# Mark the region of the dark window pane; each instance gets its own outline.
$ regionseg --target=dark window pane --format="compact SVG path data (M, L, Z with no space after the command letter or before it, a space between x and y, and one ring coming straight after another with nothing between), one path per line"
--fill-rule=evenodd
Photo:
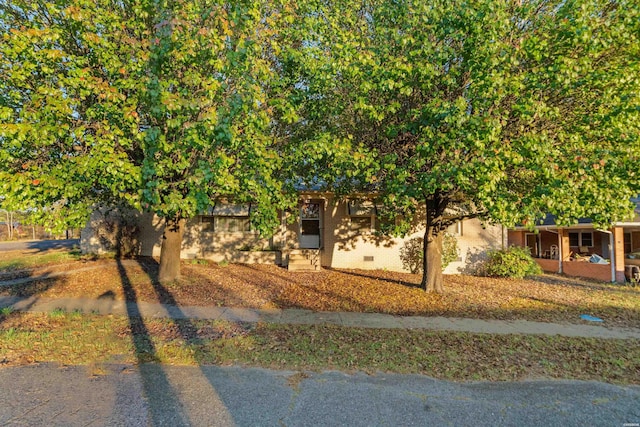
M320 225L318 220L305 220L303 219L301 223L301 234L304 235L319 235L320 233Z
M569 235L569 240L570 246L575 247L576 247L580 246L579 237L579 233L575 232L570 232Z
M632 240L631 233L624 233L624 252L626 253L630 253L632 250Z

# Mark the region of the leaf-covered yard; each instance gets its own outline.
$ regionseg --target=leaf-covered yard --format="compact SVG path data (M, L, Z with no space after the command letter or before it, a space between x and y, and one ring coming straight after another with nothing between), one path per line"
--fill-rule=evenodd
M275 265L218 265L213 263L185 262L182 268L182 278L171 285L161 287L155 280L158 268L157 262L149 257L136 260L70 260L64 257L64 266L53 262L40 268L18 270L0 269L0 280L23 276L38 276L46 272L69 271L65 276L0 288L1 295L38 295L42 297L78 297L124 299L185 305L209 305L266 309L300 308L321 311L377 312L402 315L446 316L491 319L523 319L545 321L580 323L580 314L589 314L605 319L605 325L636 327L640 324L640 288L592 282L552 275L545 275L523 280L498 279L459 275L445 276L445 295L428 294L417 288L421 277L411 274L374 270L323 270L319 272L290 272Z
M0 365L8 366L53 361L64 364L86 364L100 370L101 363L236 364L291 370L328 369L417 373L454 380L514 380L537 378L581 379L638 384L638 341L522 335L496 335L441 331L366 329L328 325L248 324L187 319L148 319L75 312L23 313L0 309ZM0 288L0 294L46 297L81 297L168 303L182 305L213 305L260 308L301 308L326 311L339 310L446 316L580 322L579 314L588 313L604 318L606 326L638 326L640 322L640 288L587 282L556 276L542 276L529 280L503 280L465 276L447 276L445 295L427 294L416 287L420 276L383 271L349 270L325 270L315 273L294 273L273 265L217 265L196 261L183 263L183 278L168 286L160 286L156 280L158 263L149 257L136 260L86 259L76 253L19 254L0 253L0 281L68 272L61 276Z

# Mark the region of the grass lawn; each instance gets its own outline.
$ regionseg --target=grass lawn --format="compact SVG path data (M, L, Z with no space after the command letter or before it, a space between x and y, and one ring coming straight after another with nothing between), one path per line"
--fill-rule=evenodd
M20 251L10 251L0 252L0 279L4 279L5 276L20 274L21 270L38 268L48 266L58 266L66 262L77 261L82 258L80 252L76 250L57 250L43 251L36 249L29 249Z
M292 370L332 370L376 372L417 373L443 379L465 381L507 381L550 378L593 380L624 384L640 384L640 343L636 340L610 340L562 337L476 334L417 330L378 330L321 325L243 324L217 321L154 319L139 319L114 316L97 316L59 312L43 314L0 312L0 366L11 366L45 362L56 362L67 365L87 365L95 367L95 373L100 373L102 365L108 363L158 363L176 365L241 365Z
M407 330L376 330L322 325L312 326L145 319L58 312L43 314L16 313L4 309L0 314L0 367L47 361L98 366L105 363L235 364L288 369L333 369L417 373L454 380L514 380L530 378L590 379L611 382L640 384L640 343L636 340L610 340L540 336L497 335ZM324 311L384 312L390 314L467 317L487 319L520 319L580 323L579 314L588 313L605 319L605 326L640 326L640 288L591 282L550 275L524 280L491 279L468 276L445 276L445 295L429 295L417 288L420 276L382 271L346 270L325 270L314 273L291 272L272 265L223 265L184 262L180 281L162 287L155 282L158 262L149 258L122 261L105 259L93 260L70 254L0 253L0 280L80 268L84 271L26 284L0 288L0 294L49 297L83 297L193 305L212 305L259 308L300 308ZM16 268L16 258L25 263Z

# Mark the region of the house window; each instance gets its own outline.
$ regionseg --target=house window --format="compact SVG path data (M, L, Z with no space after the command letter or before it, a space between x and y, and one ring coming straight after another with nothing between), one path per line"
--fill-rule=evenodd
M569 232L569 243L571 247L593 247L593 232Z
M209 208L201 218L202 231L235 233L251 232L250 216L251 208L251 204L236 204L220 202Z
M366 200L349 200L347 207L347 213L350 219L350 224L351 230L361 233L371 232L374 228L375 224L376 210L376 206L372 201Z
M580 246L580 233L576 232L570 232L569 235L569 245L572 247L576 247Z
M632 251L632 234L629 232L625 232L624 235L624 253L631 253Z
M579 246L593 247L593 233L591 232L581 232L581 241Z
M227 232L231 233L236 232L247 232L251 231L251 226L249 216L244 216L240 217L236 216L203 216L202 221L203 231L223 232Z

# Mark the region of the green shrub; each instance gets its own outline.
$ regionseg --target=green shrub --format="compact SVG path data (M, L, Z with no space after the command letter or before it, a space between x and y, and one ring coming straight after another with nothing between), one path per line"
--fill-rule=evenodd
M112 252L115 257L127 257L134 256L139 254L141 242L140 239L139 217L140 213L138 211L124 207L118 207L105 209L95 213L102 215L92 220L92 225L95 234L104 250Z
M417 274L422 274L423 240L423 238L419 237L407 240L400 250L400 256L404 269L408 270L412 273ZM445 269L451 262L456 261L459 257L459 253L456 236L449 233L445 232L443 236L442 249L442 269Z
M542 273L542 269L534 260L531 256L529 247L520 247L512 246L503 250L490 251L488 257L481 270L484 275L492 277L503 277L522 278L526 276L534 275Z
M459 252L457 242L457 238L453 234L446 232L443 237L442 269L444 269L452 262L458 260L459 256Z

